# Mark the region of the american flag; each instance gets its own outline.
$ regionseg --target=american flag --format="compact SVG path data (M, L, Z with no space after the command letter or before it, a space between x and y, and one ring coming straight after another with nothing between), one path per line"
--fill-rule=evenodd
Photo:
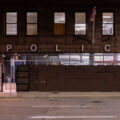
M96 8L95 6L92 10L91 17L90 18L90 22L93 22L95 20L96 12Z

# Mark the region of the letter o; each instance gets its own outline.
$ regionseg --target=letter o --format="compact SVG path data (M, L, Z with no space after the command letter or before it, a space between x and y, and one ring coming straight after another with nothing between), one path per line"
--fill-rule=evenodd
M31 47L31 51L36 52L37 50L38 49L36 44L32 44Z

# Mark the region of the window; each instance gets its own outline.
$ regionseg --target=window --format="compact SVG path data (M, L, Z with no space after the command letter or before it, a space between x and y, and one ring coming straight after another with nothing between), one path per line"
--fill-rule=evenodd
M86 35L86 13L84 12L76 12L75 15L75 35Z
M82 57L81 55L82 59L82 65L90 65L90 53L81 53Z
M59 56L56 54L51 54L49 57L49 64L52 65L59 65Z
M104 53L94 53L94 65L104 65Z
M80 54L78 53L71 53L70 56L70 65L79 65L80 63Z
M18 56L17 60L23 61L25 65L33 64L38 65L63 65L67 66L71 65L76 66L80 66L91 65L91 59L93 59L89 56L91 56L91 53L55 53L57 54L49 53L43 54L45 53L41 54L22 54L19 56ZM93 65L95 66L100 65L120 65L120 53L94 53L94 61Z
M37 35L38 33L37 27L38 25L37 16L37 12L27 12L27 35Z
M6 15L6 35L17 35L17 12L7 12Z
M94 56L94 60L95 62L99 62L103 61L103 53L95 53Z
M116 61L120 61L120 53L115 53L115 59Z
M65 35L65 12L55 12L54 15L54 35Z
M119 54L115 53L95 53L94 56L94 65L119 65L120 64L119 59Z
M106 35L113 35L114 33L114 16L113 12L104 12L103 14L103 18L102 31L103 33L101 34Z
M114 54L112 53L104 53L104 61L111 62L109 61L114 61Z
M60 54L59 55L59 61L60 65L72 65L76 66L83 65L89 65L90 63L90 54L88 53L62 53Z
M70 54L64 53L60 54L59 55L59 59L60 63L59 61L60 65L69 65L70 63Z

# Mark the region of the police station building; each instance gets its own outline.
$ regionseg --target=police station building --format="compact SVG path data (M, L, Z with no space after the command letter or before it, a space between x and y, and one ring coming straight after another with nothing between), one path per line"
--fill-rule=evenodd
M107 0L95 1L83 0L85 1L77 0L73 0L71 3L69 0L55 1L56 0L49 1L45 0L40 2L36 0L18 1L12 0L8 2L6 1L1 1L0 8L0 92L8 92L10 89L14 91L62 91L60 92L69 91L120 91L120 3L116 0Z

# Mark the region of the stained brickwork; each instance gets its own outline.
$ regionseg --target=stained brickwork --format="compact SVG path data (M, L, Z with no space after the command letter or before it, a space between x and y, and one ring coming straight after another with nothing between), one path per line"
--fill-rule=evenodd
M36 44L38 48L37 53L45 52L53 53L57 51L55 47L57 43L61 52L86 52L91 53L92 33L92 23L88 22L90 21L91 10L95 6L87 2L83 4L63 5L62 4L58 5L48 5L50 4L44 5L38 5L34 6L30 5L30 6L25 4L22 6L13 5L11 6L7 5L1 6L0 17L0 54L7 54L7 44L13 45L13 48L8 52L13 54L16 53L35 53L30 51L30 47L32 44ZM30 90L35 91L120 91L120 70L119 66L80 66L41 66L30 66ZM96 5L97 10L95 28L95 42L93 52L104 53L104 45L108 44L111 45L111 51L108 52L112 52L120 53L120 9L119 4L113 5L106 5L102 4ZM102 36L102 12L115 12L115 35L111 36ZM6 36L5 33L6 28L5 27L5 13L10 11L18 13L18 35L14 36ZM79 12L78 11L82 12L86 12L87 16L87 35L83 36L75 36L74 33L75 12ZM26 36L26 12L30 12L33 11L38 12L38 36ZM63 36L54 36L54 12L59 11L66 13L66 34ZM81 47L83 43L85 51L81 51Z
M12 44L14 49L10 51L13 52L31 52L29 49L31 44L37 44L39 49L38 52L46 52L47 47L48 48L47 52L55 51L55 46L57 43L63 52L64 52L66 48L70 49L65 51L76 52L80 52L81 50L80 48L81 44L85 44L85 51L83 52L90 52L91 47L92 35L92 23L89 22L89 20L91 13L92 6L84 6L80 5L79 8L77 4L77 6L57 6L47 7L49 6L37 7L29 7L29 9L24 7L22 8L2 8L1 12L0 13L0 41L0 52L6 52L6 45L8 44ZM94 52L104 52L104 48L103 50L105 44L110 44L111 46L111 52L120 52L120 40L119 42L120 36L120 8L118 7L100 6L96 6L97 8L96 20L95 29L95 39ZM6 36L5 33L5 12L7 12L8 11L17 11L18 13L18 35L16 36ZM75 36L74 33L74 13L77 11L82 11L87 12L87 35L85 36ZM113 36L103 36L102 33L102 11L106 11L110 12L111 11L115 13L115 35ZM57 11L65 11L66 13L66 34L63 36L55 36L53 35L54 23L54 12ZM25 16L27 11L37 11L38 13L38 35L36 36L26 36L26 25L25 20L26 22L26 16Z
M120 91L120 68L116 66L96 66L98 67L90 66L50 66L30 66L30 91Z

